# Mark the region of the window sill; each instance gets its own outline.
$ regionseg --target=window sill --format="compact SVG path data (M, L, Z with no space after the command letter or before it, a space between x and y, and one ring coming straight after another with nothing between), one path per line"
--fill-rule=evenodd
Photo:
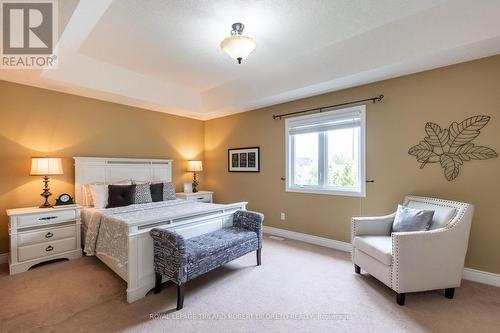
M359 191L339 190L320 189L304 188L291 187L287 187L285 192L298 193L314 194L331 195L339 196L360 197L366 197L366 194L364 190Z

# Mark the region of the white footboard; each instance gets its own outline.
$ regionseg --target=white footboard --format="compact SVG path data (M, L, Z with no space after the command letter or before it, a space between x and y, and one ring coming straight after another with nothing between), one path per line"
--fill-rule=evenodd
M186 238L190 238L232 225L233 221L233 214L238 210L246 210L246 202L228 205L214 212L184 217L165 222L132 227L129 229L128 244L128 265L126 271L117 267L111 262L103 261L119 275L127 281L127 301L131 303L145 296L154 287L155 277L153 265L153 241L148 232L153 228L157 228L172 229L181 234Z

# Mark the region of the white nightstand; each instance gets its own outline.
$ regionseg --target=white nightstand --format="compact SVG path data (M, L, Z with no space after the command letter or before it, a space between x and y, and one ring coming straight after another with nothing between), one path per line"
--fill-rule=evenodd
M177 198L185 199L185 200L201 202L212 203L213 201L213 192L209 191L199 191L195 193L188 193L184 192L176 193Z
M63 207L53 208L39 208L35 207L14 209L7 210L7 214L10 218L9 225L10 246L9 261L10 275L26 271L33 265L49 260L62 258L73 259L78 258L82 256L80 233L81 231L80 206Z

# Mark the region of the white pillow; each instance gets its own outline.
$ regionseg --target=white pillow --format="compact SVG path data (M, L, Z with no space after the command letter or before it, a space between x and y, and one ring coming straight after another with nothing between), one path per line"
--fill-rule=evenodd
M108 186L103 184L89 184L89 188L91 193L94 208L104 208L107 206L108 200Z
M126 180L124 180L116 182L111 183L110 185L131 185L133 184L132 180L128 179Z
M106 208L108 201L108 185L101 182L99 182L84 185L89 193L90 191L90 198L86 200L92 202L87 202L88 206L92 206L95 208ZM113 185L130 185L132 184L131 180L125 180L113 183Z
M431 230L442 228L446 226L452 219L456 213L456 209L450 207L446 207L435 204L423 202L415 201L411 201L406 205L409 207L419 209L434 210L434 213L432 223L430 229Z
M132 179L131 184L141 185L150 184L150 182L148 181L141 181L133 180Z

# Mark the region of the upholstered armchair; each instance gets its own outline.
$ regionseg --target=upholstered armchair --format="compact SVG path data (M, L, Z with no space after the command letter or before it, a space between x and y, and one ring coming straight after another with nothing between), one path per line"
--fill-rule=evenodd
M352 260L354 264L356 273L360 274L362 269L378 279L397 293L397 301L398 305L404 305L406 293L441 289L445 289L445 297L453 298L455 288L460 286L463 270L473 212L473 206L469 204L439 199L413 196L406 196L402 205L420 209L434 210L433 220L429 231L404 232L397 232L391 233L395 213L390 215L375 217L353 217L352 222Z

